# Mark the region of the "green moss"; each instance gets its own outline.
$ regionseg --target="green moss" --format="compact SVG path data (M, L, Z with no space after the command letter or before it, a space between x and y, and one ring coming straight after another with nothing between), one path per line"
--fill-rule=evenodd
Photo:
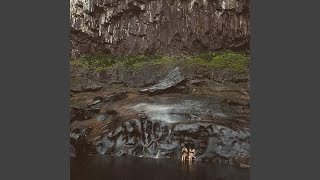
M181 63L182 57L180 60L178 57L174 56L161 56L163 57L159 57L155 59L151 62L152 64L163 65L174 65L179 63L180 61Z
M71 60L71 64L79 65L89 70L97 71L101 71L106 70L110 68L137 68L141 67L146 64L163 65L177 65L179 64L183 66L201 66L212 67L231 70L232 71L243 71L248 69L249 63L249 56L243 53L239 53L231 51L219 51L217 52L209 52L203 53L193 56L177 57L179 56L171 56L149 55L145 54L117 57L109 55L103 54L84 55L76 60L74 59Z
M223 69L227 69L233 71L237 71L239 72L247 70L249 66L249 56L243 53L239 53L231 51L227 51L209 52L190 57L188 60L189 64L196 65L213 67Z

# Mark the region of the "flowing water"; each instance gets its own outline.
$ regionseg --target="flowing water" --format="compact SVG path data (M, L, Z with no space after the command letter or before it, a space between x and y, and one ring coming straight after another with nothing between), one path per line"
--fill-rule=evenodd
M142 113L146 115L150 120L159 120L168 123L172 123L185 122L191 120L192 116L197 117L197 116L206 115L210 117L227 117L227 115L223 113L219 105L221 100L216 98L203 96L185 96L187 95L177 97L170 95L163 95L160 97L150 97L144 102L129 103L128 105L124 106L126 109L134 111L136 113ZM153 102L146 102L151 101Z
M129 180L133 179L142 180L205 180L250 180L250 169L244 169L229 165L216 165L211 163L197 162L190 164L188 162L184 163L176 159L163 159L149 158L127 157L112 157L104 155L95 155L91 156L87 156L80 158L71 158L71 180Z

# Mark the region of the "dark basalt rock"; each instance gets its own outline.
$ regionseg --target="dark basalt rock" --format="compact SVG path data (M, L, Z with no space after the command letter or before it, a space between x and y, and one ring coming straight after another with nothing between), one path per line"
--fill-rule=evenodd
M236 50L249 49L250 29L250 0L185 0L116 0L104 0L80 1L70 0L71 50L71 54L74 58L82 54L102 51L107 53L118 54L151 53L164 54L196 53L211 50L227 48Z
M94 97L92 101L88 104L86 105L89 107L96 105L105 101L104 100L102 97Z
M71 91L75 93L84 92L93 92L98 91L102 89L102 85L98 84L80 84L76 86L70 88Z
M140 90L141 93L154 94L158 94L162 92L167 92L171 90L173 90L174 93L175 91L175 90L179 92L180 91L185 92L185 89L188 89L184 86L178 86L178 88L174 89L177 85L182 85L185 79L178 67L177 66L174 70L170 71L166 77L158 83L151 87L144 89Z
M96 117L98 121L79 122L75 127L91 127L90 123L94 123L94 133L90 134L89 138L82 136L84 139L78 141L78 143L72 143L77 151L84 152L89 152L83 147L94 148L93 152L103 154L107 154L115 156L126 156L124 155L163 158L181 158L181 145L193 146L196 150L196 154L197 160L231 164L245 164L249 165L250 157L250 133L248 117L240 117L246 115L246 111L242 113L237 109L249 106L249 101L242 99L228 99L219 97L195 96L191 94L163 94L158 96L144 96L128 99L121 102L114 102L115 105L109 104L102 109ZM77 130L76 134L71 134L72 139L78 139L73 137L83 131ZM96 126L99 122L101 126Z
M78 107L72 106L70 109L70 117L71 115L70 121L72 122L78 120L78 121L90 119L94 117L94 116L100 112L100 108L88 108Z
M87 128L80 130L81 129L76 129L71 132L70 135L70 146L71 146L70 150L70 154L73 156L79 156L88 154L93 153L95 153L94 146L90 143L87 141L86 136L91 132L92 128Z
M113 102L117 101L122 100L128 97L128 93L127 91L123 91L125 92L114 93L111 95L106 97L105 100L107 102Z
M235 130L213 123L208 123L202 122L190 124L181 123L173 126L165 123L156 121L132 119L132 120L127 121L96 143L97 144L96 149L98 153L105 154L105 153L117 156L124 155L124 154L129 155L149 157L155 157L166 158L164 157L178 158L181 156L180 151L182 144L195 147L198 160L208 160L223 163L249 164L250 146L249 140L250 132L246 128Z
M195 80L191 80L186 84L198 86L199 87L206 85L207 85L207 82L205 80L201 80L197 79Z
M104 97L98 96L93 98L91 102L85 106L89 107L100 107L101 105L101 103L111 102L115 102L121 100L122 100L128 97L128 93L127 91L123 91L123 92L114 93L111 95Z

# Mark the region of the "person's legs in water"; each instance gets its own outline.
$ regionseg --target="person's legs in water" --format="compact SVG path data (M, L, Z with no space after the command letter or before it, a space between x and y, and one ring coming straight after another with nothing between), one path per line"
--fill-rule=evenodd
M187 152L185 145L182 149L182 162L185 162L187 154L186 150Z
M189 162L191 163L193 160L195 153L195 151L193 147L191 149L190 147L189 154Z

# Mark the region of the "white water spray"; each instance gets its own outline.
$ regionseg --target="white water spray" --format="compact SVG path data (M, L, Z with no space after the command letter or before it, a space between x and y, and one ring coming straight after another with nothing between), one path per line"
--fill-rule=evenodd
M155 158L159 158L160 154L160 150L158 150L158 152Z

